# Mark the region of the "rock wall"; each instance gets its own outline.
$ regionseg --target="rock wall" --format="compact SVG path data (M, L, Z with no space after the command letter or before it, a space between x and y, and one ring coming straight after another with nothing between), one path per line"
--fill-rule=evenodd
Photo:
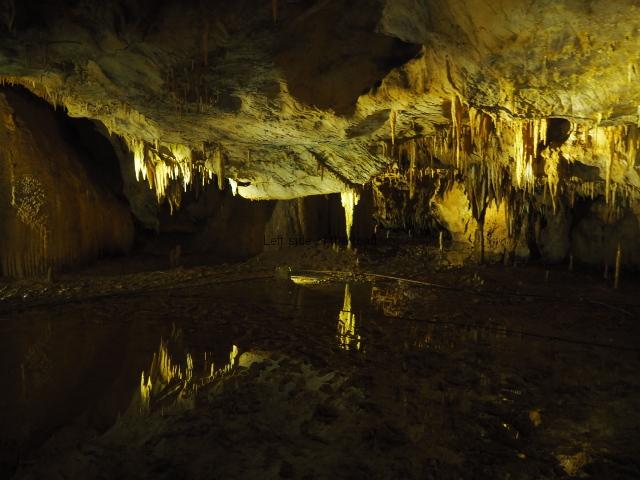
M272 216L265 230L265 246L266 250L298 246L324 239L330 242L341 241L346 242L345 217L343 209L340 203L340 195L334 194L307 197L291 200L284 200L276 202Z
M432 197L432 214L437 222L448 232L451 239L454 243L454 248L465 249L478 249L477 238L479 234L478 223L474 217L467 192L461 183L455 182L444 194ZM514 255L520 258L525 258L529 257L529 251L523 231L511 234L508 225L507 205L503 202L499 204L492 202L486 208L483 233L484 237L484 251L488 260L503 260Z
M92 158L83 158L79 151L67 141L63 127L50 106L19 91L3 88L0 92L0 212L0 274L17 277L32 276L83 263L108 253L128 251L132 245L134 230L127 206L94 179L100 176L89 174Z
M632 208L613 208L601 200L591 201L584 200L572 207L562 203L554 211L550 205L544 205L531 216L522 220L521 229L515 241L509 230L506 204L490 204L487 208L484 227L485 251L489 260L503 259L515 246L514 254L521 259L538 259L550 264L566 262L571 255L575 262L594 267L614 266L618 244L622 252L622 266L634 269L640 268L640 215ZM473 216L467 195L461 184L455 184L442 196L433 198L433 216L446 229L458 248L466 249L477 248L474 244L478 225Z
M293 200L276 202L272 216L265 230L265 248L269 249L289 247L294 247L307 243L320 241L343 246L347 245L345 213L339 194L310 196ZM367 185L360 193L359 200L354 211L354 220L350 234L353 248L372 242L373 224L373 202L371 186Z
M264 247L264 232L272 212L274 202L268 201L251 201L238 196L234 196L227 190L225 195L219 195L214 212L205 222L203 230L194 237L193 244L198 251L213 252L218 255L228 258L244 258L260 254ZM214 189L216 195L221 193Z
M584 216L574 226L571 233L571 252L577 260L593 265L614 267L615 263L616 253L619 245L622 253L622 264L627 267L640 268L640 222L638 214L631 209L623 209L614 213L601 202L595 202Z

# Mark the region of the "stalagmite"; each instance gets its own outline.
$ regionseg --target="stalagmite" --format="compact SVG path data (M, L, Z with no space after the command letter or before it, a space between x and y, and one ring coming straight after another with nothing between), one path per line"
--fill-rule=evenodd
M474 244L474 248L476 251L477 259L478 263L483 264L485 259L484 234L484 226L478 223L478 227L475 232Z

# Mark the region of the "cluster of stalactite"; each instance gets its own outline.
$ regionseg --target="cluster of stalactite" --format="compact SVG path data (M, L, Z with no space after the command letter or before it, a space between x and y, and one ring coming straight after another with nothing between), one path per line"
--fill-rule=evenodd
M195 151L184 145L161 142L157 141L152 144L139 139L125 136L124 138L133 156L135 173L138 181L146 181L151 189L155 191L159 203L167 199L172 211L180 206L183 191L187 190L194 182L199 181L204 185L212 181L215 174L219 190L224 190L225 186L224 159L224 154L220 145L203 145L200 151Z
M136 176L139 181L146 181L155 192L159 203L167 200L172 211L180 206L183 191L196 182L203 184L210 183L216 175L218 186L221 190L225 188L224 159L225 154L222 147L215 143L204 144L195 149L184 144L168 142L157 139L151 142L130 134L121 134L123 119L133 125L145 126L149 124L148 120L139 112L122 103L112 101L109 105L111 114L105 122L105 126L110 135L121 135L132 154ZM80 104L75 98L67 97L63 88L52 90L49 86L57 84L54 78L36 80L26 77L0 77L0 86L23 86L57 108L63 108L73 103L75 116L91 117L91 106Z
M516 242L533 209L555 212L560 204L572 209L578 198L603 199L614 216L640 199L640 178L637 171L640 130L637 125L607 126L574 123L559 119L515 119L502 112L485 112L465 105L456 97L451 100L451 124L438 127L433 135L399 141L394 135L390 142L380 144L379 153L393 158L386 170L372 180L377 217L392 226L408 228L422 226L429 216L431 203L458 182L463 183L473 216L477 224L476 240L481 260L484 249L484 224L487 210L492 204L496 210L503 209L509 239L508 254L514 255ZM596 171L587 178L574 173L573 163ZM567 127L566 135L558 136L558 124Z
M489 113L464 105L457 96L451 101L452 123L432 137L432 148L435 154L444 161L455 166L460 173L466 176L470 166L479 163L484 165L489 186L499 203L511 187L533 194L541 187L554 206L559 195L572 192L592 196L601 195L614 206L618 200L635 200L640 198L640 178L637 171L637 160L640 138L638 125L602 125L598 122L592 123L578 123L566 121L569 125L566 139L557 140L549 130L556 119L528 119L514 118L502 111ZM581 186L576 192L575 185L582 184L583 179L561 174L561 167L577 162L598 167L599 175L586 186ZM505 169L511 180L511 186L503 182Z
M428 230L430 226L430 201L434 196L444 194L454 179L454 170L449 166L442 164L431 152L427 145L428 139L421 137L402 142L394 145L380 143L380 154L390 156L394 159L384 171L372 179L373 198L377 222L387 228L400 227L408 229Z

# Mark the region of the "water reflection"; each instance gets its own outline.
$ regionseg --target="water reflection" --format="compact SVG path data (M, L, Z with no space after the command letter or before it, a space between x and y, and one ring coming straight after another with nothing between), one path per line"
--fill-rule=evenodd
M398 431L403 431L421 453L438 437L446 449L430 452L435 457L468 447L467 438L481 437L491 452L504 452L506 457L534 459L544 434L547 445L561 445L553 452L559 464L570 474L577 474L598 452L584 445L584 432L590 431L600 443L613 439L623 458L629 457L621 443L630 436L620 417L633 418L634 359L625 363L600 352L515 334L518 325L505 314L461 303L460 307L439 293L392 282L347 284L303 278L300 289L284 282L252 283L250 299L244 285L176 291L175 296L124 302L118 305L89 303L71 311L35 312L5 321L0 339L0 361L8 366L0 414L0 478L3 456L7 465L17 465L22 453L48 439L59 427L73 423L76 417L105 432L117 414L126 410L132 415L180 412L219 393L226 375L236 375L235 365L247 366L260 357L260 352L298 352L302 360L330 365L337 372L352 368L354 391L363 392L374 413L367 421L376 426L378 412L391 422L402 421ZM330 431L341 423L330 408L319 409L302 434ZM339 349L367 354L367 359L354 365L330 354L337 338ZM620 389L622 414L594 403L608 398L610 389ZM291 381L288 369L273 388L287 392L311 387ZM315 382L312 390L332 396L338 389L326 379L335 375L333 371ZM260 390L243 389L242 413L261 401ZM130 313L131 321L93 322L99 309L105 317L109 312ZM371 434L373 427L366 427L367 437L355 437L356 446L367 447ZM386 431L381 432L402 450L406 440ZM587 371L599 381L586 386L581 381ZM238 442L250 451L246 458L255 457L255 444ZM608 425L609 439L597 434L602 425ZM240 357L235 342L251 350ZM174 318L183 330L173 328L166 318ZM221 422L227 421L226 411L220 411ZM501 471L491 478L507 478ZM560 411L558 397L566 406ZM565 418L567 410L576 418ZM245 430L255 436L253 426ZM345 414L338 418L359 418ZM339 310L336 331L336 306Z
M404 325L395 332L402 337L400 343L406 349L417 348L438 351L451 350L479 344L498 346L506 342L514 343L522 341L522 335L511 331L508 320L502 319L481 318L481 323L475 316L461 316L457 312L453 315L439 307L442 301L434 292L429 292L403 283L374 285L371 290L370 304L387 319L404 319Z
M370 303L381 311L386 317L400 317L409 315L417 302L425 303L434 300L433 293L404 284L400 283L392 285L387 285L373 286L371 292Z
M352 306L350 286L347 282L345 286L343 306L338 317L338 340L340 348L346 350L357 351L361 351L361 338L360 334L355 332L358 330L356 316L352 311Z
M197 390L230 372L236 364L239 351L237 345L232 345L229 355L229 362L220 368L216 368L210 353L204 351L202 368L196 370L194 366L194 357L186 351L184 363L174 361L169 350L169 343L161 339L158 351L153 354L148 376L142 371L138 396L134 396L133 410L139 413L149 412L159 408L163 410L174 408L182 409L191 407ZM181 336L179 329L176 338Z

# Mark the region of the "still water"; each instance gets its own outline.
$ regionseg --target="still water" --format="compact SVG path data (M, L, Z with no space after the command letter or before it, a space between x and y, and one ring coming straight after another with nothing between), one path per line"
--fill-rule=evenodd
M0 320L0 353L3 394L0 398L0 471L7 475L28 471L39 448L48 444L64 445L64 438L72 438L74 444L106 433L122 416L165 414L182 401L184 408L194 408L193 391L206 389L234 371L253 351L268 356L277 352L305 365L349 378L375 416L365 418L383 419L395 433L385 451L393 451L395 440L410 459L399 457L397 461L419 466L404 473L409 477L437 464L450 464L460 471L486 471L500 479L520 471L519 478L559 478L585 471L614 471L620 478L633 477L639 456L638 352L600 347L570 333L547 335L535 309L509 310L474 302L454 294L388 282L333 282L299 274L293 281L253 280L67 303L6 314ZM363 465L370 446L362 444Z

